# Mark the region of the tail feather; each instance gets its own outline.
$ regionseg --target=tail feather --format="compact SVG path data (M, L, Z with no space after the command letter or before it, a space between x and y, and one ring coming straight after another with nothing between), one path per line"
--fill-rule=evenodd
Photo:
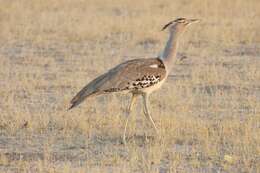
M76 101L71 100L70 104L71 104L69 108L66 110L70 110L80 104L83 100L82 99L80 100L74 100ZM73 100L75 98L74 96Z
M75 107L77 105L72 104L71 105L67 110L68 111Z
M70 101L71 105L68 109L69 110L75 107L85 100L88 97L93 95L97 95L102 93L103 92L98 89L102 86L103 82L103 80L106 79L107 75L106 73L105 73L92 81L88 84L78 93L77 93L75 97Z
M95 94L93 93L89 93L87 89L88 88L84 88L78 93L77 94L70 102L71 105L70 106L68 109L69 110L75 107L85 100L88 96Z
M77 106L78 105L80 104L78 103L71 103L70 107L66 110L68 111Z
M67 109L69 110L75 107L80 104L83 100L82 101L76 100L75 101L71 100L70 104L71 104L69 108ZM73 100L75 98L74 96Z

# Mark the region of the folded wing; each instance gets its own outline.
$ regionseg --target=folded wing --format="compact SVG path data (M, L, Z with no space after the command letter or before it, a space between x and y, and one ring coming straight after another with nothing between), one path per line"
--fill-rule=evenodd
M165 66L161 60L157 58L150 58L148 59L136 59L124 62L113 68L106 73L98 77L85 86L81 91L77 93L75 97L71 100L71 104L70 109L78 105L88 97L90 96L97 95L105 93L116 92L127 90L131 91L132 90L137 90L148 87L152 86L160 81L165 78L166 74Z

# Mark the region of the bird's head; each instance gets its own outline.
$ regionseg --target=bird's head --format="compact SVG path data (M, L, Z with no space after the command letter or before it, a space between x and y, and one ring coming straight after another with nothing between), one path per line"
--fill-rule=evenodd
M178 19L171 21L165 25L162 29L163 30L167 29L168 27L169 31L177 31L175 30L180 31L185 30L185 28L191 24L196 23L200 21L199 19L190 19L182 18L178 18Z

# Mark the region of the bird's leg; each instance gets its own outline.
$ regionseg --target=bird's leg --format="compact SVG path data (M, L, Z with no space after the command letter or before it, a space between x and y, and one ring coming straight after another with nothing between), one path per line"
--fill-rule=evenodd
M150 114L148 108L148 103L149 105L148 100L149 102L148 98L149 100L149 95L147 94L142 94L143 99L144 113L147 119L151 122L156 133L158 136L158 132L157 127L156 127L154 122Z
M126 144L126 133L128 122L132 108L134 103L135 103L137 96L138 95L133 93L130 103L127 110L127 114L126 112L127 115L124 128L123 141L124 144Z

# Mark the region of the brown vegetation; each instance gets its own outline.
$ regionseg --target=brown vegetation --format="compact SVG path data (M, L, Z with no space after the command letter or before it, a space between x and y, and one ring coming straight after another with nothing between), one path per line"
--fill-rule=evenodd
M247 1L241 0L200 0L186 1L160 0L156 1L114 0L101 1L99 0L77 1L61 0L19 0L2 1L0 7L0 133L0 172L142 172L259 172L260 138L260 43L260 31L260 3L256 0ZM155 57L163 47L167 34L159 31L163 25L176 17L189 17L202 19L201 23L193 26L186 32L179 51L179 57L188 57L177 64L167 82L162 89L151 96L153 116L160 130L159 138L153 136L151 127L145 123L140 106L136 106L130 125L128 148L124 147L120 142L123 128L124 112L129 99L127 95L118 94L88 99L78 108L70 112L66 111L69 101L79 89L96 76L123 61L139 57Z

